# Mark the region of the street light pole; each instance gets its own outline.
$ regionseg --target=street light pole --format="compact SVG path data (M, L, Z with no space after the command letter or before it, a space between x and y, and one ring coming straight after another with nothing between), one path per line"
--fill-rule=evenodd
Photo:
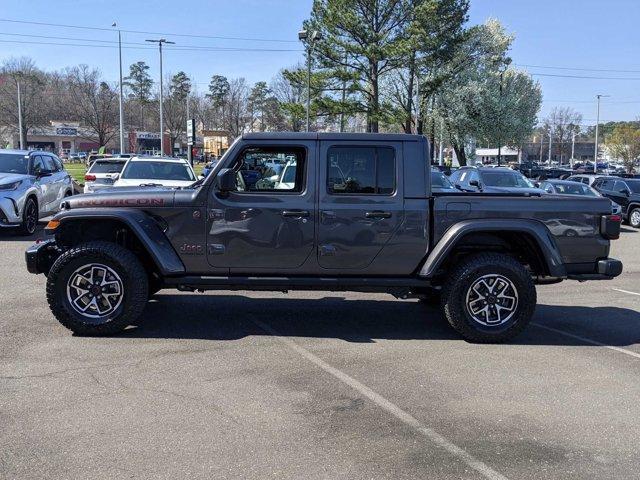
M120 133L119 137L120 145L120 153L126 153L125 149L124 136L124 124L123 101L123 84L122 61L121 32L120 29L118 29L118 38L119 60L119 129ZM117 27L117 23L115 21L112 25L113 27Z
M600 107L600 101L602 97L608 97L609 95L596 94L597 102L597 116L595 136L594 162L594 173L597 173L598 145L599 139L599 129Z
M159 101L160 119L160 150L161 156L164 156L164 131L163 108L163 65L162 44L175 44L175 42L169 41L163 38L159 39L147 39L146 42L157 43L159 46L159 56L160 62L159 66L160 70L160 97Z
M575 151L575 140L576 136L575 129L572 134L572 146L571 153L570 166L572 170L573 168Z
M317 30L312 32L310 36L308 30L301 30L298 34L299 40L303 42L308 40L307 47L307 90L306 113L306 131L310 132L310 108L311 86L311 78L312 58L313 50L315 46L315 42L322 39L321 33Z

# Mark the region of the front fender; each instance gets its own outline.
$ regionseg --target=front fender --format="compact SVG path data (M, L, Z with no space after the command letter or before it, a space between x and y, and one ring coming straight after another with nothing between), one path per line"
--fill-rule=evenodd
M560 253L553 237L546 226L539 221L527 219L496 219L490 220L474 219L460 222L453 225L449 228L427 257L419 273L420 277L428 278L433 277L436 272L461 239L469 233L514 232L519 232L527 234L534 238L542 253L544 261L551 276L561 278L567 275Z
M140 210L132 209L103 208L99 209L89 208L80 208L76 209L65 210L55 215L52 219L60 222L58 229L62 229L76 221L88 221L114 220L126 224L149 254L162 275L173 275L185 273L185 267L164 233L158 224L151 216Z

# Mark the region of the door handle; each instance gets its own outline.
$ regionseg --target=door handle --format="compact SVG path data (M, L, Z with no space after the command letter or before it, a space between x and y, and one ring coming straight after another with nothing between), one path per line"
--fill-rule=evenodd
M366 218L374 218L387 219L392 217L392 213L390 212L378 211L373 211L369 212L366 212L365 215Z
M287 217L304 218L309 217L310 213L309 211L301 210L285 210L281 212L282 217Z

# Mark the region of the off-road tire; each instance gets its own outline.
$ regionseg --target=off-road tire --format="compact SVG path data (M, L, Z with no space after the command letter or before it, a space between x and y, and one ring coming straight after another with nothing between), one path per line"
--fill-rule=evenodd
M134 325L143 312L148 299L148 276L143 266L132 252L114 243L101 241L94 241L81 244L63 253L54 263L47 277L46 295L51 311L61 324L78 335L97 336L111 335L121 332L130 325ZM111 313L101 317L89 320L75 310L70 301L67 292L69 279L82 265L97 264L106 266L116 272L122 283L122 299L118 307Z
M530 274L519 262L509 255L493 253L485 253L468 257L463 260L453 269L443 287L441 306L444 316L452 327L467 341L478 343L500 343L505 342L520 334L529 323L534 312L537 300L535 286ZM486 326L473 319L467 304L468 294L475 283L484 276L497 275L508 279L517 293L517 304L511 317L503 324Z
M634 207L629 213L628 220L629 218L629 223L632 227L636 228L640 228L640 221L636 220L634 220L634 212L636 212L637 213L636 218L640 217L640 207Z
M37 228L39 217L38 205L36 201L33 197L28 197L24 204L22 217L22 221L18 230L19 235L29 236L34 234Z

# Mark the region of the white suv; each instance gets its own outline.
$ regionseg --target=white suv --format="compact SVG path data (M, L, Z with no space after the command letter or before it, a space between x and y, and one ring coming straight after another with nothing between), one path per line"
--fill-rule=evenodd
M101 189L111 187L117 179L128 159L126 158L119 157L117 158L108 158L95 160L87 171L84 178L85 182L84 187L84 194L93 193Z
M191 185L196 181L196 177L192 167L187 160L178 158L149 157L137 156L129 159L122 170L118 178L112 186L117 187L144 186L156 185L170 187L185 187Z

